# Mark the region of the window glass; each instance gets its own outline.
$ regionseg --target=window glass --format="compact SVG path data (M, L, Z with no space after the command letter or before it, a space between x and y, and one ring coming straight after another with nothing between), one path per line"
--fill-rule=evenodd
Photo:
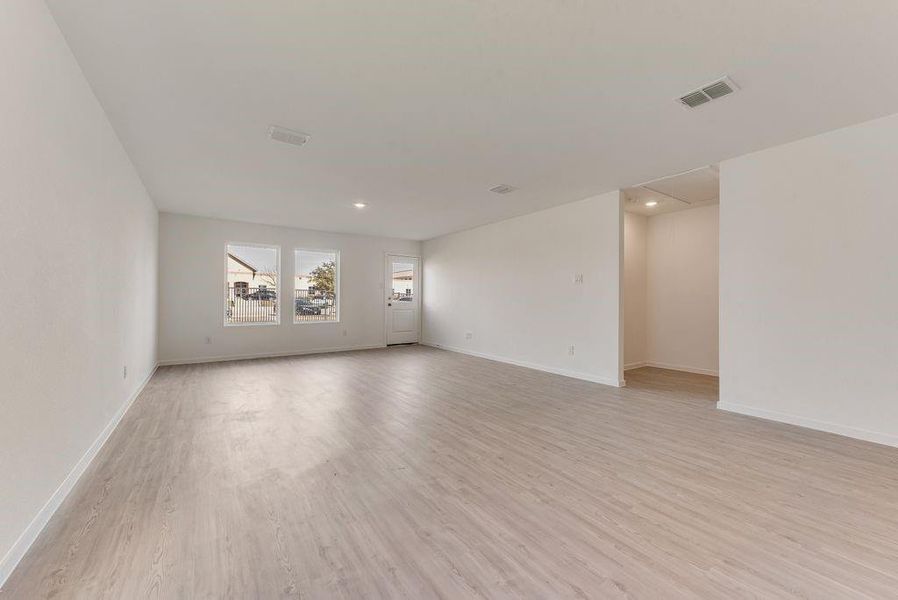
M402 301L413 301L414 297L414 263L392 262L392 299Z
M228 244L226 251L225 314L225 325L234 325L279 323L279 308L277 295L279 276L279 249L273 246Z
M338 251L297 249L295 253L294 317L294 323L339 321L339 255Z

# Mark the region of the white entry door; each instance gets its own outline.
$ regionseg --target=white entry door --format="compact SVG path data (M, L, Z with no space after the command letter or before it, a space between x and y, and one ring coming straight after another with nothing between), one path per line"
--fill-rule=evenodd
M419 341L420 319L420 281L419 258L399 255L386 255L385 305L386 315L387 344L398 344L415 343Z

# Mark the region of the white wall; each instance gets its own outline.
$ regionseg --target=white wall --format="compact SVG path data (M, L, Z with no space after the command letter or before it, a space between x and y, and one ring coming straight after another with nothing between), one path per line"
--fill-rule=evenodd
M227 358L280 355L319 351L375 347L384 345L384 302L385 252L420 255L420 242L314 231L162 213L160 217L159 248L160 289L159 298L159 358L161 364L169 364ZM340 250L340 322L314 322L294 325L290 309L281 316L280 326L223 326L224 253L227 242L269 244L281 247L281 297L291 297L294 280L294 248Z
M718 296L718 257L719 207L715 205L646 217L633 213L625 213L625 368L635 368L647 365L713 375L718 374Z
M622 377L621 318L622 215L619 192L615 191L577 202L430 240L424 243L424 341L429 344L619 386ZM575 274L583 274L583 284L574 284ZM569 355L569 345L575 346L574 356Z
M646 309L646 362L654 366L714 375L718 375L719 303L719 258L718 254L719 206L713 205L648 217Z
M0 580L1 584L83 470L101 439L154 368L156 355L157 212L43 2L28 0L4 0L0 5L0 71L3 75L0 111L0 281L29 282L4 289L0 297L0 474ZM128 365L128 378L123 378L123 366Z
M648 226L648 217L639 214L626 212L624 216L624 354L625 368L644 366L647 360L646 304L647 298L647 266L646 261Z
M721 408L898 445L898 257L894 231L898 218L898 154L898 114L723 162L721 169L720 271L721 285Z

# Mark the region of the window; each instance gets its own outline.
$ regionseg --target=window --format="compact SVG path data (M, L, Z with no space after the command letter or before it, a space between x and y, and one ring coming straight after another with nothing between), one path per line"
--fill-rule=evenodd
M339 251L296 249L295 254L294 317L294 323L323 322L339 322Z
M415 265L412 263L392 262L392 299L402 301L408 301L410 302L414 300L414 271Z
M279 247L251 244L227 244L226 249L225 307L224 325L279 324L279 310L277 294L279 279Z

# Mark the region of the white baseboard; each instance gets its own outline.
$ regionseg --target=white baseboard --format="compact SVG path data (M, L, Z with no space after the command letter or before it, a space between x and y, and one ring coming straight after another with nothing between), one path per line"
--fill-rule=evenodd
M98 454L119 423L155 373L160 364L156 363L148 375L134 392L113 416L106 426L72 469L49 499L25 529L0 562L0 589L2 587L15 568L84 473Z
M268 358L275 358L316 354L385 348L385 344L377 344L375 345L369 345L347 346L288 351L287 352L246 354L238 355L229 355L176 359L169 359L160 361L158 366L168 366L207 363Z
M803 427L894 447L898 447L898 436L869 430L827 422L787 413L757 408L745 405L720 401L716 404L718 409L759 418Z
M421 345L427 346L486 359L564 376L588 381L616 387L623 387L625 384L624 380L618 380L576 371L561 369L495 355L473 351L461 348L444 345L431 342L421 342Z
M719 376L718 370L715 370L689 366L675 365L650 361L643 361L636 363L632 363L623 367L627 370L644 367L653 367L658 368L692 373L717 377Z

